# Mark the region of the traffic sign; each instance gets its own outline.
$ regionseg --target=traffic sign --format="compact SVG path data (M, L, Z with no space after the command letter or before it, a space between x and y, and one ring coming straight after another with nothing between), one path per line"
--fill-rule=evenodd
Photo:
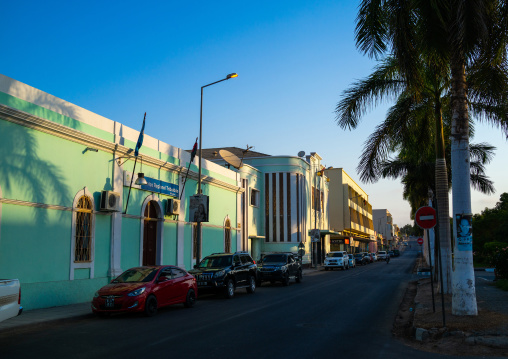
M427 206L423 206L425 207L420 207L417 211L415 217L416 222L418 226L424 229L429 229L433 228L436 224L437 223L437 219L436 212L434 208Z
M417 243L420 245L422 245L424 241L423 238L422 239L421 237L417 239Z

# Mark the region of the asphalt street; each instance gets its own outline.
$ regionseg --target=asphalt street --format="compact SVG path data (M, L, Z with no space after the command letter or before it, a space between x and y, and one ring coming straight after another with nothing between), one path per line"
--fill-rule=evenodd
M3 333L0 339L0 355L1 359L20 358L139 358L148 356L154 358L358 358L412 358L447 357L417 351L404 345L391 336L392 323L408 282L414 276L411 272L417 254L415 249L406 251L401 257L391 259L389 264L380 262L349 270L319 271L310 272L299 285L292 280L290 287L284 287L279 284L264 284L253 294L247 294L244 289L237 291L235 297L229 300L209 295L200 297L195 307L187 309L179 305L160 310L155 317L147 318L140 315L119 315L107 318L100 318L92 316L69 322L34 328L18 334Z

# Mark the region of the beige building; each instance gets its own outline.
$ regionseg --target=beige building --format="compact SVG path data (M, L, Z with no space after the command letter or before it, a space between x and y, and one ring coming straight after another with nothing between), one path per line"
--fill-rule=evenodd
M329 168L325 170L326 177L330 178L329 187L329 204L330 242L330 250L345 250L349 253L366 251L373 252L377 251L376 245L377 243L373 224L372 207L369 202L368 195L342 168Z

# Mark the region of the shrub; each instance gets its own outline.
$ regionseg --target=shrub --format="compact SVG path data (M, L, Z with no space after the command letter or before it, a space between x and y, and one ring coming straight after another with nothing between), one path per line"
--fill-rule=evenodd
M498 278L503 278L508 279L508 246L503 248L499 248L492 253L490 257L490 263L495 269L497 279Z

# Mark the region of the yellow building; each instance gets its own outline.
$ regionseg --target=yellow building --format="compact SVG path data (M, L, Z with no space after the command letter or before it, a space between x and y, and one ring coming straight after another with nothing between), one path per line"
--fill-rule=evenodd
M330 250L345 250L349 253L368 251L373 252L377 251L376 245L377 243L373 224L372 209L368 195L342 168L329 168L325 170L326 176L330 179L329 186L329 213L330 235Z

